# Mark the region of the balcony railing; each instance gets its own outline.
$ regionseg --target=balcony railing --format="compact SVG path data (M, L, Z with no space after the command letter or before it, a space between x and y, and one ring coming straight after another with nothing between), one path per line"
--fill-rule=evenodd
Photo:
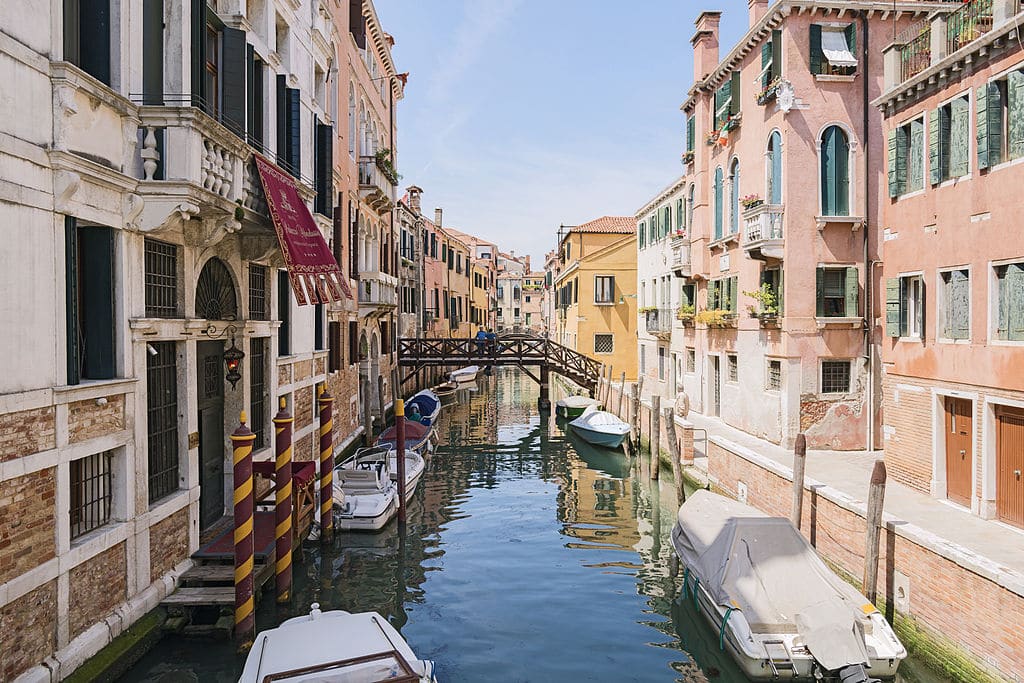
M670 266L675 276L683 278L688 278L691 274L691 250L688 237L684 235L673 236L671 243L671 261Z
M782 258L784 241L783 227L784 207L777 205L762 204L746 210L743 215L745 224L745 236L744 247L750 257L761 260L768 258Z
M907 80L931 65L931 45L932 33L930 20L924 20L913 25L897 38L897 44L899 44L900 68L900 80Z
M647 310L645 313L646 330L648 334L658 337L667 337L671 335L673 316L672 312L668 309Z
M396 284L393 277L379 273L361 273L359 279L359 302L361 306L397 307L398 301Z
M993 0L971 0L959 9L949 14L946 18L946 53L950 55L993 28Z
M359 158L358 169L358 174L360 190L360 195L378 214L391 210L395 203L395 187L380 166L378 159L374 156L363 156Z

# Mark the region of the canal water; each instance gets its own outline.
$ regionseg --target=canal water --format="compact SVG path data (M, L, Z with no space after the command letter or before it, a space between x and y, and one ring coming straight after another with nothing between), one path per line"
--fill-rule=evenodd
M741 683L746 680L719 649L717 637L688 600L681 600L669 536L677 507L670 473L662 470L659 482L653 482L622 454L592 447L567 434L555 419L542 419L537 408L538 388L531 378L516 370L502 370L461 392L443 410L438 424L440 443L411 502L404 536L394 522L379 534L339 534L330 547L307 546L296 565L293 606L283 612L268 593L257 611L257 629L269 628L319 602L322 608L380 612L403 634L419 657L434 660L440 681L667 681ZM165 636L122 680L168 683L237 680L244 660L231 642ZM939 680L908 661L903 680L908 683L934 683Z

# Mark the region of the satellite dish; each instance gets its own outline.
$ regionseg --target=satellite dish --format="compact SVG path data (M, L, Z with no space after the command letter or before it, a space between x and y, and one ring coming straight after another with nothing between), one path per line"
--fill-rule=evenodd
M795 103L795 92L793 86L788 80L783 80L777 88L776 99L778 107L784 114L789 112L793 107Z

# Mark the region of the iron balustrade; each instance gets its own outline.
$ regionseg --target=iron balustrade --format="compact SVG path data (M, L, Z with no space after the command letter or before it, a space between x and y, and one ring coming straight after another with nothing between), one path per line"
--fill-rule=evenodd
M652 335L659 336L671 333L673 316L669 309L654 309L645 312L645 324L647 333Z
M959 9L946 16L946 54L952 54L969 43L991 30L993 26L993 0L970 0Z

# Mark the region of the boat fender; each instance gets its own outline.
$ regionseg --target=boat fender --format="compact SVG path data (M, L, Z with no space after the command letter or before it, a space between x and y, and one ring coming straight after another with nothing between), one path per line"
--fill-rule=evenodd
M724 651L725 637L725 630L731 614L737 609L733 607L729 607L726 611L720 626L719 640L720 650Z

